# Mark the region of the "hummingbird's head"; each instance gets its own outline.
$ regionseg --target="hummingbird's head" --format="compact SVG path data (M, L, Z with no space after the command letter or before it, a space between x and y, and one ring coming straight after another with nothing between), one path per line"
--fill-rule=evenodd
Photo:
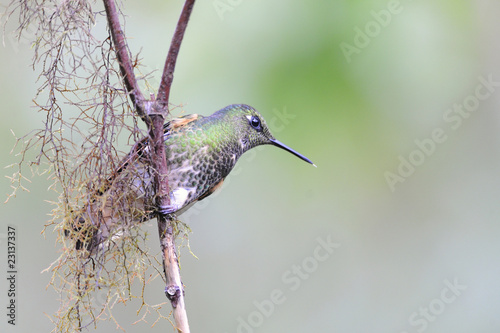
M231 105L225 108L226 110L230 110L231 116L237 124L235 128L238 132L239 139L245 151L260 145L270 144L285 150L305 161L315 166L313 162L304 156L275 139L261 114L252 107L247 105L241 104L243 105Z

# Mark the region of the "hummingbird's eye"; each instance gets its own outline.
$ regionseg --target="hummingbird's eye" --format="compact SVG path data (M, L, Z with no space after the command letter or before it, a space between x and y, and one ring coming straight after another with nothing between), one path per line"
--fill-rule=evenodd
M250 119L250 125L255 129L258 131L260 131L262 130L260 118L256 116L252 116Z

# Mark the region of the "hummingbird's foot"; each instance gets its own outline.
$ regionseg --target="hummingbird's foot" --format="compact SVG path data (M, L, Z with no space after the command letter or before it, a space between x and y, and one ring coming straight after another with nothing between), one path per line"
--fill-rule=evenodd
M171 214L178 210L178 209L179 208L174 205L168 205L166 206L160 206L158 212L159 213L163 215L166 215Z

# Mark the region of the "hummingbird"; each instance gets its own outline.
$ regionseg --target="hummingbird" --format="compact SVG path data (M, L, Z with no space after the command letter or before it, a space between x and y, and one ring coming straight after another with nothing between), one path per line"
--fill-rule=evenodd
M180 215L197 202L206 198L219 189L239 159L246 151L261 145L272 145L282 149L315 166L312 161L274 138L260 113L250 106L243 104L232 104L208 116L192 114L173 119L164 124L164 138L168 172L167 176L169 189L170 205L159 207L159 213ZM122 161L118 167L82 210L77 214L72 226L72 232L66 229L66 234L77 235L76 249L85 247L89 250L94 250L105 241L120 234L119 230L133 224L147 221L158 213L158 208L154 206L153 172L150 161L150 151L147 137L134 145L131 151Z

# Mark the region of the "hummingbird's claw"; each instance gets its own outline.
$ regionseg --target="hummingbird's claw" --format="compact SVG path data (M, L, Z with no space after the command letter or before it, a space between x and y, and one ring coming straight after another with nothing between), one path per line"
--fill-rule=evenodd
M160 206L158 213L163 214L161 215L166 215L174 213L177 209L174 205L168 205L166 206Z

